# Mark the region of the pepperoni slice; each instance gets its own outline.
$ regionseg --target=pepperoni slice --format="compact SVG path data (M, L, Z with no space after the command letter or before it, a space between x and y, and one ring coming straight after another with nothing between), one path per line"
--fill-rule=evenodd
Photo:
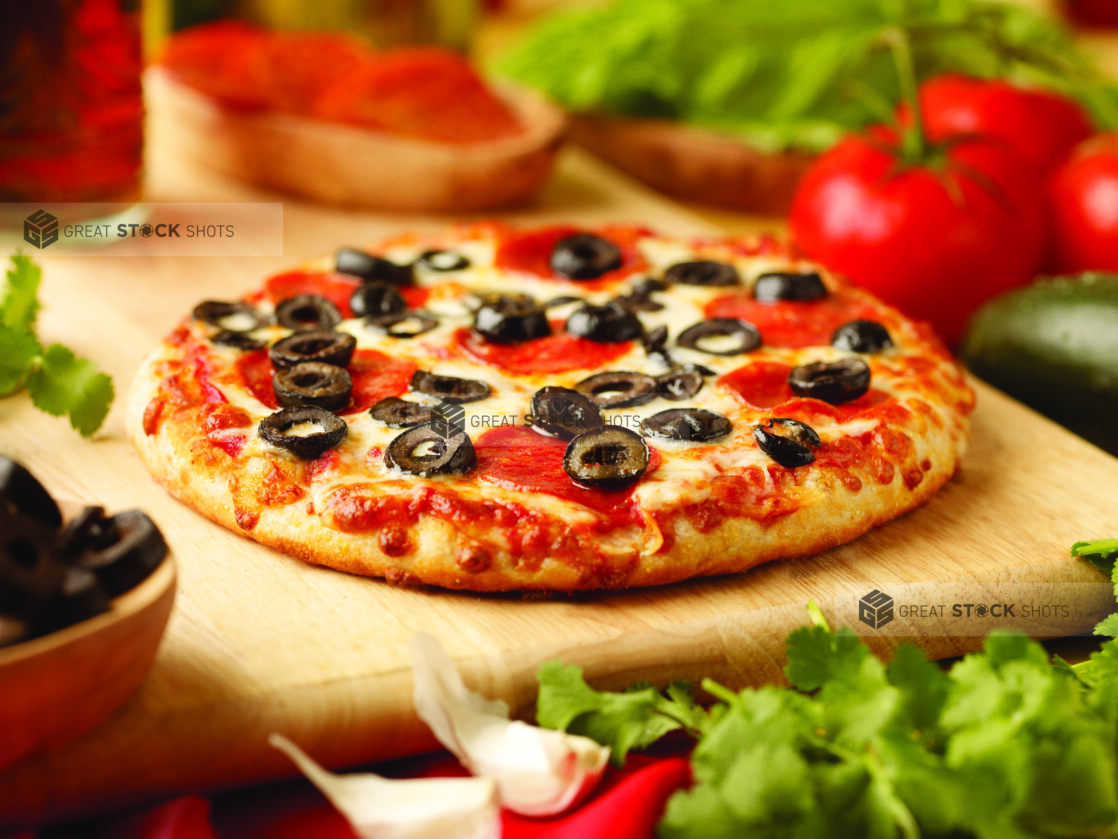
M478 462L471 475L479 480L514 490L545 493L581 504L611 519L625 519L634 514L633 488L620 491L608 491L585 488L574 483L563 468L563 456L569 441L544 435L522 425L494 427L481 434L474 442ZM652 448L650 461L645 476L653 472L660 462L660 455Z
M369 349L359 349L347 368L353 382L353 390L349 407L336 413L340 415L354 414L367 410L379 400L392 396L399 396L407 391L410 380L417 368L412 362L395 359L383 353ZM236 368L241 375L244 386L250 390L257 400L270 409L275 410L279 408L274 392L272 382L274 370L266 349L244 353L236 362Z
M339 310L343 318L351 318L355 316L350 305L350 300L354 292L361 284L361 280L350 275L328 272L291 271L270 277L265 284L266 298L275 304L285 299L302 294L317 294L331 301ZM409 308L417 308L425 304L430 294L430 288L405 286L398 288Z
M858 398L837 407L817 399L797 397L786 380L793 367L779 362L761 361L742 366L719 378L716 384L729 390L748 406L754 409L767 411L774 416L787 416L810 424L814 421L825 420L842 420L867 415L886 403L893 402L892 397L882 391L872 388Z
M605 285L610 281L620 279L637 272L647 270L648 265L635 244L650 233L644 228L617 225L588 231L571 226L555 226L507 235L498 246L495 257L496 268L504 271L524 273L543 278L571 282L568 278L555 273L550 266L550 256L558 241L578 233L591 232L614 243L620 249L622 256L622 266L595 279L576 281L590 290Z
M559 373L574 370L605 367L628 352L632 345L631 341L612 343L601 343L566 333L561 323L555 324L551 335L516 344L497 344L486 340L469 329L463 328L456 331L453 339L457 347L469 358L513 374Z
M760 330L764 345L771 347L798 348L830 344L831 336L838 327L852 320L871 319L880 313L871 305L838 292L813 301L799 302L760 303L753 298L751 293L737 293L714 298L704 308L704 314L709 318L736 318L750 322Z

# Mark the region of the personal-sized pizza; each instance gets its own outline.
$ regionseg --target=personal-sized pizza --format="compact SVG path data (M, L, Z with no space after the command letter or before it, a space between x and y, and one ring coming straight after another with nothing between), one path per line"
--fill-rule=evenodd
M474 591L619 589L743 571L766 561L801 557L839 545L925 502L956 472L975 398L959 367L927 325L912 322L842 279L795 256L772 238L668 237L636 226L519 228L486 222L395 238L370 249L345 248L270 279L238 300L202 301L147 359L135 379L129 412L130 432L147 467L169 491L211 519L299 559L358 574Z

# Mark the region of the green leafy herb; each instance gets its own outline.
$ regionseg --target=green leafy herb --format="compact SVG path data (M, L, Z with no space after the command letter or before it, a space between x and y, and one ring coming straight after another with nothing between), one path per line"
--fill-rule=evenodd
M792 632L786 644L788 688L770 686L734 692L708 679L701 685L714 700L703 713L686 697L682 705L649 687L622 693L597 692L584 683L578 669L550 663L540 669L540 723L573 729L606 743L635 749L678 727L681 716L697 741L692 756L694 785L671 796L657 832L662 839L716 839L746 836L892 839L896 837L1098 837L1118 835L1118 677L1118 641L1104 644L1105 679L1093 683L1079 678L1073 668L1053 666L1042 646L1018 634L990 634L981 652L968 655L946 672L913 646L900 646L887 667L848 629L830 630L816 608L812 625Z
M42 272L31 259L18 254L13 257L0 298L0 398L26 389L36 407L55 416L68 415L72 426L84 436L91 436L103 423L114 397L112 378L99 370L93 362L78 357L62 344L53 344L44 349L36 335L35 328L39 309L38 292Z
M1011 79L1049 87L1080 99L1099 116L1115 112L1116 93L1075 49L1069 34L1056 22L1022 6L989 0L820 0L768 3L755 0L615 0L607 4L562 11L549 17L495 65L498 72L543 90L572 111L598 111L616 115L674 119L703 127L735 133L762 150L799 149L820 152L848 132L888 119L902 96L889 45L900 37L910 46L917 80L945 72Z

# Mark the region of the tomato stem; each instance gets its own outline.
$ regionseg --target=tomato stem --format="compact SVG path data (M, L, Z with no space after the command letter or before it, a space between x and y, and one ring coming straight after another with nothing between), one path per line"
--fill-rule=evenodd
M926 148L922 114L918 96L918 87L914 62L908 33L900 26L886 28L882 34L882 40L889 49L893 58L897 74L901 102L907 106L911 122L899 126L901 143L900 148L902 161L906 164L918 164L926 159Z

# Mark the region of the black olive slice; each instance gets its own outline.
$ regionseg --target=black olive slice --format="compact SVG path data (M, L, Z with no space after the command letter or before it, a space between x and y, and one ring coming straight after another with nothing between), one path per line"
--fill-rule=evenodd
M329 329L340 323L342 319L340 311L331 301L321 295L306 294L294 296L279 302L275 311L277 321L283 326L293 329Z
M71 562L83 551L89 549L99 549L109 546L120 539L119 529L113 518L106 515L104 507L97 505L86 506L66 524L60 536L58 545L60 554Z
M192 313L193 318L232 333L247 333L268 325L270 318L255 307L240 301L228 301L206 300L195 306Z
M753 295L758 302L775 303L781 301L811 301L826 296L828 291L818 272L799 273L795 272L768 272L760 275L754 284Z
M816 362L796 367L789 373L787 381L794 393L798 396L819 399L834 405L845 403L861 396L868 391L871 376L870 369L866 362L858 358L847 358L826 362Z
M424 370L416 370L410 381L410 389L453 403L466 403L486 399L491 394L491 387L482 381L435 374Z
M754 428L753 435L762 451L779 464L789 468L810 464L815 460L815 454L810 450L820 448L822 443L816 431L800 421L788 418L773 418L763 425L759 425Z
M703 375L698 368L691 366L674 369L657 377L656 382L656 388L657 394L670 401L683 401L691 398L699 392L704 384Z
M731 318L713 318L695 324L683 331L675 340L678 345L713 355L730 356L749 352L758 348L761 344L761 335L757 327L747 321Z
M355 290L350 300L350 306L355 316L360 317L390 315L395 315L406 311L407 303L395 285L382 281L371 281L363 284Z
M273 379L273 389L279 405L288 407L311 405L331 411L340 410L349 404L353 386L351 376L344 368L320 362L304 362L289 368L276 370Z
M435 329L440 323L436 318L424 312L416 311L406 311L398 314L367 317L365 321L366 325L393 338L410 339Z
M555 246L550 257L550 266L554 272L564 277L577 280L593 279L620 267L623 261L620 249L613 243L599 236L584 233L573 235L560 240Z
M52 596L43 609L29 624L32 635L41 636L98 615L109 610L111 596L94 572L83 568L62 566L64 570L60 587Z
M468 435L462 430L446 436L428 424L411 428L394 438L386 449L385 459L389 466L423 477L435 474L466 474L477 464L476 452Z
M551 328L545 310L528 295L502 295L483 302L476 312L473 329L487 340L497 344L515 344L551 335Z
M338 445L345 438L348 431L348 424L336 415L325 409L312 406L297 406L284 408L266 417L259 423L258 434L269 443L289 451L301 459L309 460Z
M831 345L838 349L866 354L877 353L894 345L889 333L885 326L878 322L869 320L855 320L842 325L832 334Z
M450 272L463 270L471 265L468 258L457 252L445 250L426 250L418 257L417 262L430 270L441 272Z
M653 300L647 296L635 294L631 294L615 298L617 302L626 308L635 311L660 311L665 308L663 304Z
M296 333L273 344L269 350L269 357L276 368L289 368L301 363L312 361L343 367L349 365L356 347L356 339L348 333L338 332L330 330L309 330Z
M163 536L152 520L140 510L127 510L104 520L93 529L88 521L85 527L87 541L72 560L76 566L93 573L110 596L115 597L131 589L149 576L160 565L168 548ZM73 544L81 544L79 536Z
M249 333L227 330L221 330L210 337L210 341L219 345L226 346L245 351L250 351L262 349L267 345L266 341L252 337Z
M582 433L601 427L604 423L600 407L586 395L564 387L549 386L541 389L534 394L531 403L531 421L533 425L554 436L568 440Z
M703 286L732 286L740 283L740 277L737 271L732 265L721 262L704 260L677 263L669 267L664 274L666 280L673 283Z
M631 293L643 297L649 297L652 293L666 291L670 285L662 280L651 277L646 277L633 284Z
M375 404L368 410L372 418L383 422L393 427L405 428L430 423L434 415L434 406L413 402L395 397L386 397Z
M61 527L62 519L61 512L50 494L30 471L20 463L6 456L0 455L0 506L5 506L13 517L31 519L53 530Z
M601 343L613 343L641 338L643 331L643 327L637 315L616 301L610 301L603 305L585 304L570 315L565 324L566 331L571 334Z
M677 408L659 412L644 419L640 426L641 432L647 436L659 437L696 442L705 442L723 437L731 431L731 424L729 419L721 414L709 410L693 408Z
M573 438L566 448L563 461L564 469L575 482L586 487L607 490L619 490L628 487L638 480L648 467L651 455L648 445L638 433L620 426L606 425L600 428L585 432Z
M545 301L543 305L545 309L557 307L573 303L580 302L582 298L571 295L561 295Z
M656 379L646 374L627 371L607 371L587 377L574 385L574 389L588 397L602 408L616 408L640 405L652 400L656 395Z
M22 622L31 622L43 611L58 592L62 584L65 566L56 561L54 549L54 528L48 527L35 517L22 516L13 508L0 503L0 614Z
M358 277L367 282L381 281L400 286L412 285L414 279L412 266L398 264L382 257L376 256L357 249L343 248L337 252L335 260L335 270L340 273Z

